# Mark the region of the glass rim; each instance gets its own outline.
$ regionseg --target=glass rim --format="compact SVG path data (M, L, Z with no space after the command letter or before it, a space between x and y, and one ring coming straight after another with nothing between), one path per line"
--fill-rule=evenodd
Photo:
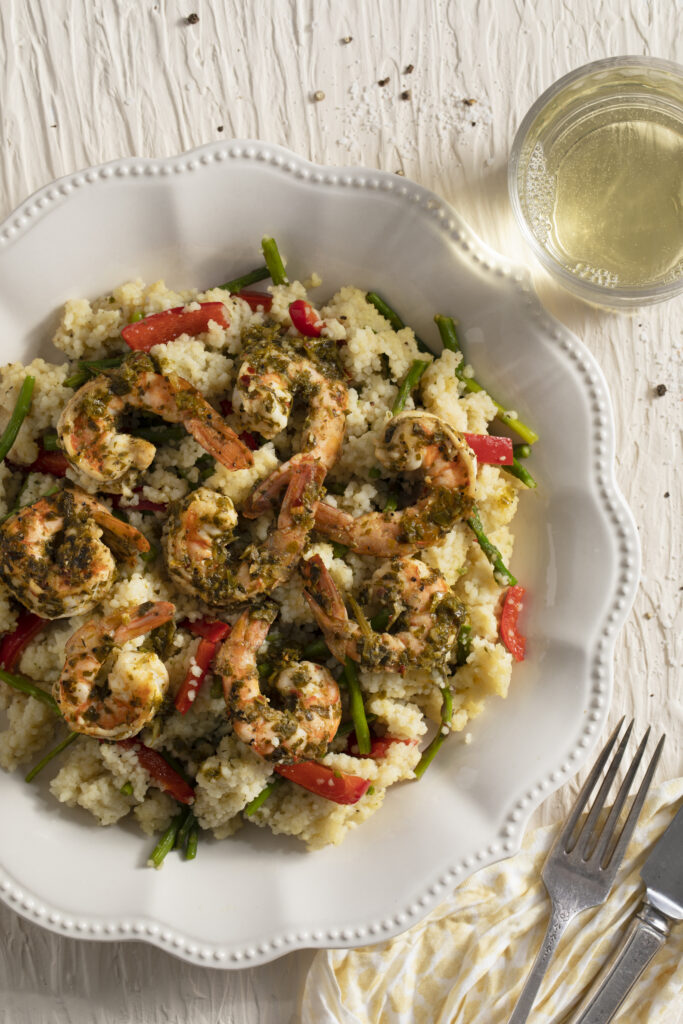
M683 65L661 58L632 55L610 57L591 62L572 70L550 85L536 100L529 109L516 130L509 156L507 173L508 191L515 217L525 238L539 261L549 273L565 283L569 291L604 300L612 299L615 304L635 306L640 302L647 304L674 297L683 290L683 274L677 280L640 288L608 287L584 280L568 270L541 245L531 228L524 213L520 199L518 181L521 153L531 126L550 101L569 86L582 79L611 68L636 68L641 67L645 70L658 70L671 73L683 82Z

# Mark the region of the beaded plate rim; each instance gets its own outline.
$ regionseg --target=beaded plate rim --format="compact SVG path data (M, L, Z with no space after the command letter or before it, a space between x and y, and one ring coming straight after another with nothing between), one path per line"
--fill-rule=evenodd
M8 246L51 209L80 190L115 178L166 177L200 172L203 168L228 161L248 161L267 165L316 187L339 187L392 193L437 223L451 243L482 269L495 277L509 279L524 298L528 313L543 327L547 337L575 367L591 400L593 450L590 463L602 507L620 539L618 579L590 654L591 689L584 726L560 765L548 772L511 803L501 829L489 844L455 863L423 887L422 895L389 917L351 928L284 931L258 943L239 946L198 942L190 936L145 917L93 918L66 914L15 883L0 864L0 898L20 915L61 935L101 941L124 940L146 941L188 962L223 969L262 965L296 949L350 947L390 939L423 918L450 890L473 871L518 852L528 818L542 800L577 772L595 745L608 713L612 687L612 659L616 637L629 611L637 589L640 565L640 548L634 519L614 477L614 432L608 388L598 363L580 340L546 311L534 291L529 270L497 253L480 240L451 206L425 187L385 171L362 168L327 167L312 163L282 147L253 140L235 140L207 144L182 154L161 159L125 158L71 173L39 189L18 206L0 226L0 247Z

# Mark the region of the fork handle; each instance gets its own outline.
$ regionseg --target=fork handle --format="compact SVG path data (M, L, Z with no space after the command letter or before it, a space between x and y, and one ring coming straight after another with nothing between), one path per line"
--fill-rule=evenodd
M568 906L560 906L553 904L550 919L543 942L519 998L509 1019L508 1024L524 1024L527 1020L549 963L561 938L568 924L577 913L579 908Z
M601 972L575 1014L570 1017L570 1024L607 1024L611 1020L637 980L666 940L670 930L670 920L650 904L644 903L632 921L614 957Z

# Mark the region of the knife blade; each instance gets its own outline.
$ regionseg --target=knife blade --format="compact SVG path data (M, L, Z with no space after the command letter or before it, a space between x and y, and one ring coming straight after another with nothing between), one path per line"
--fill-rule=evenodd
M613 956L599 973L589 991L567 1024L608 1024L642 973L668 937L672 924L683 920L683 805L652 849L640 872L646 888L645 897Z

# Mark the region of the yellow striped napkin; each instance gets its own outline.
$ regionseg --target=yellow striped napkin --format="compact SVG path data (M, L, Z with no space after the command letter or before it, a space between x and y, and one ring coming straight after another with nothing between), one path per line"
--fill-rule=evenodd
M299 1024L506 1024L545 933L550 905L539 872L559 825L530 831L519 854L475 873L421 923L387 943L354 949L321 951L315 956L303 993ZM543 983L532 1017L534 1024L560 1024L569 1004L580 998L611 951L644 893L639 871L652 844L665 829L683 799L683 777L661 785L649 796L607 904L580 914L567 931ZM683 923L675 928L614 1019L622 1024L674 1024L680 1011L683 986Z

